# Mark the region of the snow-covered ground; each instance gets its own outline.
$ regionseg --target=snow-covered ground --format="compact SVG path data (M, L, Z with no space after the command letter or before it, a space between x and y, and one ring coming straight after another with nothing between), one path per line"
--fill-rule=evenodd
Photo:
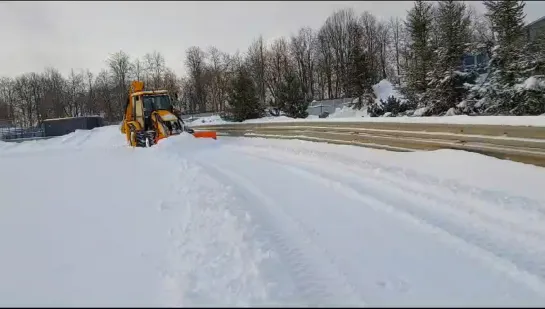
M36 142L0 143L0 306L188 306L211 305L236 306L271 305L466 306L545 306L545 169L458 151L400 153L308 142L221 137L217 140L196 139L185 135L171 138L150 149L128 149L116 125Z

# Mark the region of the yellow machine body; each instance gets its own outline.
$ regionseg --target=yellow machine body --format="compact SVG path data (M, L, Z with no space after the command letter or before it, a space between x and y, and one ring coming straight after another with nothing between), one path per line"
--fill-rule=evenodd
M155 144L161 139L187 132L198 138L210 138L217 139L217 134L213 131L205 131L197 132L187 127L174 109L171 98L166 90L154 90L150 91L144 90L144 83L141 81L133 81L129 90L129 94L127 98L123 122L120 129L125 136L129 145L135 147L149 147Z

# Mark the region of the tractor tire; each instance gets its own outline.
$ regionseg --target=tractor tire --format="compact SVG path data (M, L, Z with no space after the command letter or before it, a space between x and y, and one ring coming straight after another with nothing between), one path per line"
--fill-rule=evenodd
M147 131L149 132L145 132L146 138L148 143L148 147L155 145L155 139L156 135L154 131Z
M135 132L135 146L138 147L147 147L147 145L146 141L148 137L146 133L147 132L137 131L139 132Z

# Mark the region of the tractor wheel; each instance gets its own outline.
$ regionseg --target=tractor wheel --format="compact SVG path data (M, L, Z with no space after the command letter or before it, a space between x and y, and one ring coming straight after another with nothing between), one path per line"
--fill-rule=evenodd
M147 147L151 147L151 146L155 145L155 132L153 131L147 131L149 132L145 132L146 139L147 143Z
M139 132L135 132L135 146L138 147L147 147L147 143L146 142L148 137L146 133L147 132L137 131Z

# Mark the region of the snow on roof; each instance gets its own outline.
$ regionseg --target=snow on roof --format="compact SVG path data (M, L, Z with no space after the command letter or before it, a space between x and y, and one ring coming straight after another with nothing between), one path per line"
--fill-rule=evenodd
M141 91L132 93L131 95L155 95L164 94L168 94L168 91L166 90L147 90L145 91Z
M545 21L545 16L542 17L530 23L525 26L527 28L531 27L536 24L542 21Z

